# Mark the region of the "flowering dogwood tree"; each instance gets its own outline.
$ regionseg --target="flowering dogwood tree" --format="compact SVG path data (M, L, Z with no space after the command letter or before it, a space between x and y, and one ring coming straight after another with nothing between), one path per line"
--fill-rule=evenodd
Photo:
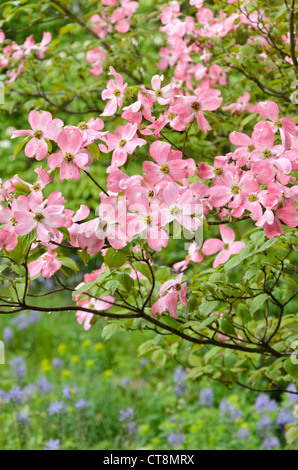
M140 355L150 354L154 363L161 368L169 357L186 362L189 379L205 375L229 385L240 385L254 390L285 391L289 382L297 382L298 370L294 344L297 339L297 210L298 130L292 84L298 77L296 18L298 5L292 0L270 2L242 0L184 2L111 0L84 2L53 0L40 2L40 9L28 1L6 1L2 7L0 68L6 85L6 102L2 109L7 114L22 109L24 126L11 129L11 138L17 140L13 157L26 160L33 170L29 182L17 175L7 178L3 174L0 189L1 315L34 309L49 313L69 311L71 321L78 321L84 329L101 328L103 338L108 339L117 331L152 330L156 334L139 348ZM42 293L36 291L34 280L52 278L55 287ZM38 43L31 33L20 45L16 38L38 25ZM14 18L24 15L24 27L12 37ZM56 305L55 298L59 290L69 297L68 305ZM72 270L80 274L80 282L73 283ZM40 296L48 299L50 308L40 304Z

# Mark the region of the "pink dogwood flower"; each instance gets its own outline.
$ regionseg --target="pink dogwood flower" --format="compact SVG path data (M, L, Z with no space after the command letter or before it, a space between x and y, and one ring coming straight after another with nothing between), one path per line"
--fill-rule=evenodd
M243 96L239 97L236 101L237 102L221 108L225 111L230 110L232 110L232 114L235 114L240 115L246 110L252 113L256 112L257 108L258 107L249 103L250 97L250 93L246 92L244 92Z
M146 144L145 140L136 136L137 128L138 128L137 124L126 123L124 127L121 130L118 135L109 133L107 139L108 151L114 150L113 151L111 166L115 167L123 166L127 159L127 155L131 154L135 151L137 147L140 147Z
M92 299L88 299L84 300L79 303L79 307L83 307L92 310L98 311L102 311L106 310L112 306L114 302L114 298L111 296L105 296L102 300ZM77 320L80 325L84 323L84 330L86 331L90 329L92 325L91 322L94 315L92 312L88 312L80 310L78 310L76 314Z
M246 244L242 242L235 242L235 232L229 227L222 225L221 224L220 229L222 240L212 238L205 241L202 248L202 253L207 256L214 255L212 254L218 253L215 259L213 265L213 269L220 265L224 264L228 261L232 254L238 254Z
M62 266L60 261L56 259L59 253L48 251L48 252L39 257L38 259L28 264L28 268L30 275L30 277L34 277L40 273L45 278L49 278L53 276Z
M19 211L27 211L30 209L28 199L24 196L20 196L16 199L13 199L11 204L6 209L0 204L0 224L4 224L3 225L0 231L0 246L5 247L8 252L12 251L16 247L18 243L16 228L17 221L16 218L16 213Z
M129 31L130 25L130 19L133 14L138 8L139 4L135 1L125 0L121 0L121 6L115 10L113 12L111 18L112 23L116 23L115 29L119 32L123 34L124 34Z
M103 70L103 62L105 61L106 57L106 52L99 48L97 47L93 49L88 51L86 57L87 62L92 64L92 68L93 69L89 70L89 74L95 77L99 76L102 74Z
M25 155L30 158L34 158L38 160L44 159L48 153L48 146L45 139L56 141L58 136L62 130L63 126L63 121L59 119L52 119L51 113L44 111L36 111L32 110L29 114L28 120L33 130L15 130L12 134L12 138L23 136L30 136L33 138L26 144L25 151Z
M148 94L151 98L153 102L157 101L160 105L168 105L171 99L174 95L174 89L172 84L169 84L161 88L161 84L164 79L164 76L154 75L151 80L151 82L152 90L148 90Z
M164 199L168 206L166 210L163 211L166 223L169 223L176 220L179 224L192 233L203 223L200 219L196 217L192 218L191 216L193 212L192 204L192 191L189 189L181 193L177 184L169 182L163 191Z
M61 227L65 224L66 218L63 204L57 204L55 200L48 199L48 203L47 207L38 204L32 199L28 198L28 208L23 210L16 210L14 214L15 220L15 232L20 235L26 235L36 229L37 236L40 241L47 243L55 236L56 229Z
M145 180L152 184L155 184L163 180L170 180L168 181L181 180L184 178L194 176L196 166L194 160L192 159L183 160L181 151L171 151L171 145L165 142L155 141L150 145L150 155L156 162L145 161L143 164L143 173Z
M263 227L266 236L270 239L274 238L276 236L285 234L282 222L290 227L298 227L298 212L295 205L293 201L289 201L282 206L284 207L278 208L278 204L271 208L266 209L263 215L255 225L259 227Z
M152 305L151 312L154 317L155 317L157 313L162 314L167 309L172 317L177 318L178 300L183 306L187 307L187 300L186 296L187 292L187 286L186 282L182 283L183 272L174 279L166 281L160 288L159 292L160 298Z
M146 97L144 95L140 90L138 93L138 100L132 104L128 106L123 108L124 112L122 114L122 119L126 119L130 122L140 125L144 116L144 118L151 122L155 119L151 115L151 109L153 102L150 96Z
M168 245L168 234L160 227L166 223L163 219L163 214L162 205L155 203L150 204L148 199L141 191L137 191L135 188L131 187L125 193L128 197L129 202L128 206L130 211L134 213L128 218L127 231L129 238L134 238L136 235L146 237L148 245L155 251L160 251Z
M180 271L182 272L186 270L190 262L199 263L203 261L204 257L199 251L199 249L200 249L198 245L195 241L190 244L190 245L188 249L188 254L184 260L180 262L178 262L173 265L173 269L176 271Z
M76 182L80 177L80 170L89 171L89 165L92 160L91 154L87 150L82 148L83 140L82 134L78 129L71 127L64 129L59 135L57 139L57 144L61 150L55 154L51 154L48 159L48 165L51 169L60 168L60 178L62 182L66 179L71 179Z
M294 120L289 118L279 118L279 110L278 106L275 102L267 100L267 101L257 103L257 110L259 114L267 119L272 122L265 121L267 125L271 127L274 132L280 131L282 140L284 145L289 139L288 134L297 135L296 125ZM264 121L260 121L254 128L262 127Z
M81 121L77 126L77 127L81 132L83 138L82 147L87 147L93 143L96 139L103 139L104 136L108 133L107 131L101 132L104 126L104 122L99 118L93 119L95 118L90 118L87 122Z
M202 132L206 133L208 130L212 130L210 125L204 116L204 110L213 111L218 109L222 102L222 98L219 97L221 91L213 89L209 89L202 92L196 91L194 96L183 96L180 103L175 106L175 110L181 114L182 118L186 118L190 123L195 116L198 126Z
M252 142L255 148L251 155L252 170L257 177L257 181L261 184L265 184L274 179L274 176L277 175L282 183L284 180L284 175L288 175L291 171L292 168L290 160L282 155L284 151L283 145L275 145L275 135L272 129L266 124L261 127L255 128L252 134ZM286 176L286 179L288 183L288 177Z
M113 75L115 79L115 83L112 79L108 81L107 89L103 90L101 95L103 100L109 99L108 103L107 103L103 112L101 115L104 116L110 116L114 115L117 110L118 105L121 108L123 104L123 100L124 94L128 84L126 83L124 84L122 76L118 72L117 74L111 65L109 75Z

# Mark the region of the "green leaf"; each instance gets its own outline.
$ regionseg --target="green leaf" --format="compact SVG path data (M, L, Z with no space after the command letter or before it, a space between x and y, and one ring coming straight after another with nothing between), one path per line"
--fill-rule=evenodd
M144 275L147 279L151 281L151 273L149 268L147 264L146 263L138 262L134 262L133 264L133 268L140 273Z
M109 280L105 285L105 289L106 289L110 292L108 293L114 294L117 289L118 289L120 285L118 281L116 280Z
M97 280L89 282L83 284L80 288L79 288L75 290L75 294L85 293L86 292L97 284Z
M104 340L105 341L109 339L114 334L122 329L121 325L118 323L110 323L103 328L101 335Z
M34 229L32 232L24 236L19 236L18 239L18 244L15 249L10 252L9 253L9 257L13 259L17 264L21 264L23 262L26 255L30 246L36 239L36 232Z
M224 333L226 333L230 335L235 336L236 334L236 332L234 327L232 323L229 319L225 318L220 321L220 327Z
M78 254L79 256L82 260L85 266L88 266L88 264L90 260L90 256L87 252L86 250L81 250L83 251L78 251Z
M65 257L57 257L57 261L58 259L61 263L63 267L64 266L71 269L72 270L77 272L80 270L76 263L73 259Z
M203 300L199 308L199 312L204 316L208 316L207 315L215 310L219 303L218 301L208 301L204 299Z
M98 159L100 155L100 151L98 146L94 141L92 144L87 147L87 149L91 152L92 156L98 160Z
M127 262L127 254L119 250L119 251L114 250L113 248L109 248L106 253L105 258L105 262L110 269L120 268L122 266Z
M151 358L153 362L158 368L162 368L165 364L167 359L167 357L163 350L159 349L153 352Z
M30 194L30 190L29 186L25 184L21 184L15 183L14 185L16 189L16 192L23 195L27 195Z
M138 355L141 356L142 356L148 352L152 350L153 346L153 340L149 340L141 344L138 348Z
M31 135L30 137L27 137L16 146L13 153L13 159L15 159L18 154L22 149L27 142L31 139Z
M218 320L218 316L217 315L213 315L207 318L202 322L200 323L198 327L194 328L197 330L200 330L204 328L216 320Z
M268 296L265 292L264 294L261 294L253 299L250 303L250 313L253 314L264 306L264 304L268 298Z
M118 273L117 275L117 279L122 286L128 291L126 292L131 292L134 286L134 280L126 273Z
M298 378L298 364L295 364L293 363L291 358L290 358L286 360L284 367L287 373L296 378Z
M61 227L57 229L58 231L64 235L63 240L65 239L69 240L70 239L70 235L68 229L64 227Z

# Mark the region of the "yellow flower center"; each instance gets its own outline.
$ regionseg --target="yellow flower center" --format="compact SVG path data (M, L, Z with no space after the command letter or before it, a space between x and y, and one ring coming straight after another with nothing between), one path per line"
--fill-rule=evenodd
M168 165L162 165L160 171L161 169L161 172L165 174L169 174L170 173L170 169L169 169Z
M169 112L168 119L168 120L172 121L176 116L176 114L172 112L170 114Z
M162 97L162 92L159 88L159 90L155 90L155 92L154 92L156 97Z
M181 213L181 209L179 207L175 206L170 210L171 215L176 216L177 216Z
M122 138L119 142L119 148L123 148L127 143L127 140L123 139Z
M201 104L198 102L194 102L191 106L191 107L195 112L199 112L201 109Z
M80 130L84 130L88 129L88 125L84 122L80 122L78 125L78 129Z
M64 155L63 160L67 163L69 164L70 163L74 160L74 157L72 153L68 152L67 151Z
M39 191L41 188L41 183L39 182L35 182L32 186L33 191Z
M35 130L33 136L35 137L33 138L40 139L43 137L43 131L39 130Z
M42 213L35 213L34 218L34 219L36 222L40 222L45 218Z
M240 190L241 189L237 186L233 186L231 189L232 194L236 194L235 195L239 194Z
M271 150L267 149L266 148L263 152L264 157L266 158L270 158L272 155L272 154Z

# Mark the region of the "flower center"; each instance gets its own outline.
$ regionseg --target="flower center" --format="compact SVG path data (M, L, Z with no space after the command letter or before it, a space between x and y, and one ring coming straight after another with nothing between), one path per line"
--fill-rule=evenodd
M102 219L99 223L99 224L98 228L103 231L105 232L107 229L108 225L107 221L103 220Z
M153 198L154 196L154 191L153 190L149 190L148 193L148 198Z
M236 194L235 195L239 194L240 190L241 189L237 186L233 186L231 189L232 194Z
M181 284L176 284L175 289L177 290L175 291L180 291L182 288Z
M229 248L229 244L228 243L224 243L223 248L225 250L227 250Z
M176 116L176 114L172 112L170 114L169 112L168 119L169 121L170 119L170 121L174 119Z
M169 169L168 165L162 165L160 171L161 169L161 172L165 174L169 174L170 173L170 169Z
M154 92L156 97L162 97L162 92L159 88L159 90L155 90L155 92Z
M127 140L123 139L122 138L119 142L119 148L123 148L127 143Z
M266 158L270 158L272 155L272 154L271 150L267 149L266 148L263 152L264 157Z
M249 144L251 145L248 145L248 151L251 152L255 150L255 146L253 144Z
M201 104L198 102L194 102L191 106L191 107L195 112L199 112L201 109Z
M70 163L74 160L74 157L72 153L68 152L67 151L64 155L63 160L67 163L69 164Z
M257 194L250 194L248 198L249 202L254 202L258 200L258 198Z
M142 125L141 123L138 127L138 130L142 130L146 129L147 126L146 125L142 123Z
M113 93L115 97L120 97L121 95L121 91L117 88L116 88Z
M35 182L32 186L33 191L39 191L41 188L41 183L39 182Z
M12 226L15 226L16 224L16 220L14 216L10 219L10 221Z
M150 226L152 222L152 218L149 214L147 217L146 215L145 221L148 226Z
M78 125L78 129L80 130L84 130L88 129L88 125L84 122L80 122Z
M179 215L180 213L181 215L181 208L177 207L179 206L174 206L170 211L171 215L175 216L174 217Z
M214 174L218 176L222 175L223 173L223 172L222 168L216 167L214 169Z
M36 222L40 222L45 218L42 213L35 213L34 218L34 219Z
M274 125L279 128L282 128L282 122L279 120L278 120L274 122Z
M35 137L33 138L40 139L43 137L43 131L39 130L35 130L33 136Z

